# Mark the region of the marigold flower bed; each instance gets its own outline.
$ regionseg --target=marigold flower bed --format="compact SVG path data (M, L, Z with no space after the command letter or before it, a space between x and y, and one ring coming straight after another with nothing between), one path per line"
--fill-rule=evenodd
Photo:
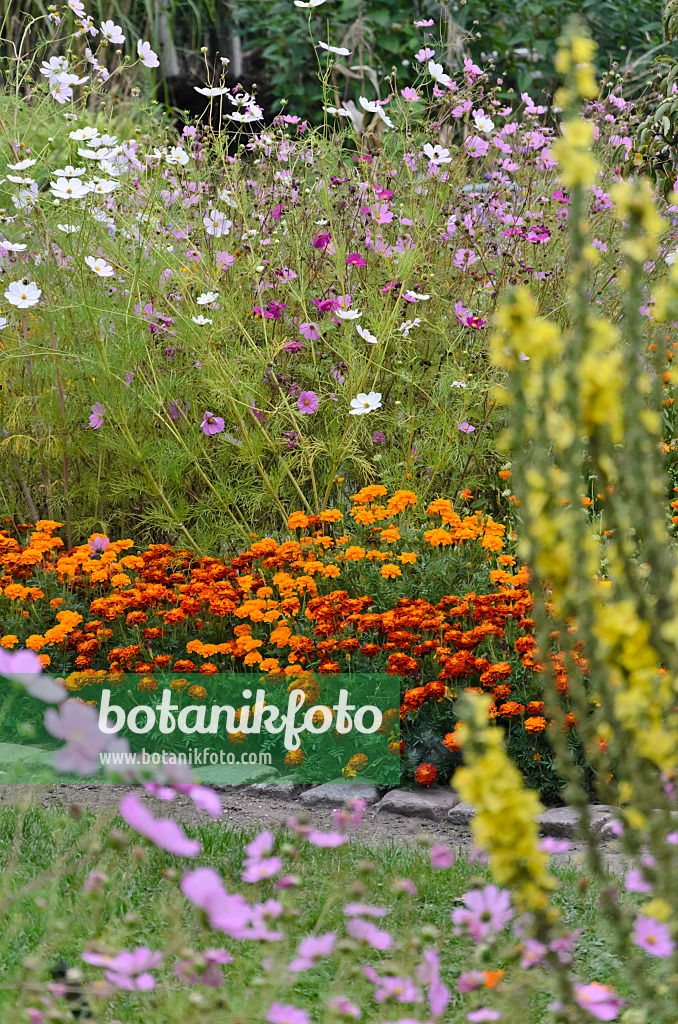
M456 701L464 691L487 692L494 698L488 714L505 725L511 755L546 798L557 799L558 789L543 734L547 727L533 637L527 570L504 551L505 527L479 512L459 515L448 500L436 499L420 511L415 493L372 485L355 494L347 514L335 507L313 517L297 511L289 516L290 539L254 538L251 547L228 562L160 544L134 554L134 542L93 535L88 543L66 551L57 521L40 520L24 542L0 532L0 606L5 629L0 644L7 649L26 647L38 653L52 673L67 676L66 685L73 694L116 673L137 673L140 692L154 692L157 672L178 673L173 688L180 688L183 675L200 672L205 686L190 688L194 699L207 699L210 675L223 671L289 676L375 670L401 677L400 735L395 731L391 751L402 756L403 781L427 785L448 779L459 762ZM466 584L456 593L440 592L450 578ZM554 655L560 689L566 700L567 680Z

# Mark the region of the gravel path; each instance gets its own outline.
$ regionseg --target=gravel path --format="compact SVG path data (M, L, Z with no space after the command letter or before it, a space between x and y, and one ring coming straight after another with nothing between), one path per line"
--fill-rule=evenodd
M235 830L252 831L284 827L288 819L302 813L308 815L316 827L329 830L335 824L331 806L314 807L308 810L288 793L278 792L271 786L264 793L247 787L215 786L220 794L224 811L213 827L224 825ZM73 806L99 815L114 811L123 795L136 787L121 785L79 784L57 785L17 785L0 785L0 808L10 805L30 803L47 808L61 808L67 810ZM447 821L437 821L377 811L372 805L364 810L362 825L355 835L358 840L369 844L412 842L423 836L461 852L468 851L473 841L469 828L451 827ZM161 803L152 797L144 797L157 815L174 818L189 825L208 824L212 821L206 814L198 812L188 797L178 794L174 801ZM583 859L584 843L572 842L569 852L553 855L554 862L578 866ZM606 844L605 859L612 874L620 874L624 868L624 856L615 850L615 844Z

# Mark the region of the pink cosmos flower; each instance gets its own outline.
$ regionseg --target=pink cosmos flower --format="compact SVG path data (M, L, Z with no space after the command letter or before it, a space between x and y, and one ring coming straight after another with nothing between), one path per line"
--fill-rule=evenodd
M473 991L485 983L485 975L480 971L462 973L459 978L457 984L457 990L462 993Z
M593 982L588 985L578 983L574 984L575 1001L581 1008L586 1010L599 1020L606 1021L614 1020L619 1014L620 1009L624 1004L624 1000L619 998L611 987L597 982Z
M305 414L313 414L318 410L319 402L318 396L313 391L302 391L299 396L297 404L300 413Z
M220 967L233 961L234 957L222 949L208 949L198 954L197 961L186 959L177 962L174 967L176 976L185 983L191 985L201 984L210 987L219 987L223 980L223 974Z
M488 152L490 148L490 142L477 136L470 136L466 141L465 146L467 153L474 158L479 158L485 156Z
M675 948L675 943L671 937L669 926L650 917L639 916L636 921L633 936L633 942L648 953L662 959L668 959L672 954Z
M226 251L216 251L214 254L215 257L217 270L230 267L235 263L235 257L231 255Z
M379 929L370 922L356 917L349 920L346 925L346 929L349 935L353 938L367 942L371 947L377 950L384 951L390 948L393 942L391 935L384 930Z
M346 264L358 267L366 266L367 262L365 258L359 253L354 253L348 255L345 260Z
M327 248L331 240L331 235L328 233L319 233L312 241L313 247L319 249L323 249Z
M151 813L141 802L135 793L128 793L121 801L119 805L119 811L124 820L158 847L166 850L178 856L195 857L202 849L201 844L196 840L189 839L178 824L170 819L156 818Z
M65 700L68 694L64 687L49 676L42 674L42 664L37 654L29 650L20 650L12 653L0 647L0 675L12 679L21 685L30 695L47 703L59 703Z
M510 905L510 893L493 885L488 885L481 889L472 889L462 897L465 906L452 911L452 919L459 933L464 925L467 929L470 936L476 943L491 934L500 932L514 915Z
M431 865L433 869L446 869L452 866L455 860L455 854L447 848L435 843L430 851Z
M99 731L98 712L88 704L68 701L57 710L50 708L46 710L44 720L45 728L50 735L66 741L66 745L58 750L54 756L54 765L59 771L70 772L85 776L93 774L100 766L100 754L109 747L112 737Z
M335 848L348 842L348 837L337 832L323 833L314 829L306 836L308 842L319 848Z
M570 843L566 840L559 840L552 837L545 837L539 842L539 849L550 854L565 852L570 849Z
M299 332L308 340L318 340L321 336L316 322L304 322L299 325Z
M225 422L223 418L214 415L209 411L205 411L203 421L201 424L201 428L206 436L222 432L225 426Z
M328 957L333 950L336 939L336 934L329 932L319 936L309 936L300 942L297 949L297 957L289 963L288 971L295 973L314 967L316 959Z
M326 1004L328 1008L333 1009L343 1016L347 1017L351 1017L356 1020L361 1019L362 1013L359 1007L352 1003L345 996L337 996L328 1000Z
M344 906L343 911L344 915L350 917L368 917L381 918L385 916L389 913L389 909L371 905L358 903L350 903Z
M500 1012L494 1009L486 1007L482 1007L468 1013L466 1019L474 1024L478 1022L498 1021L502 1016Z
M271 1024L310 1024L308 1016L305 1011L288 1004L282 1004L276 1001L272 1004L267 1013L266 1020Z
M476 256L474 251L469 249L459 249L456 253L453 260L453 265L460 268L470 267L476 260Z
M137 51L140 62L149 68L159 67L160 63L156 53L152 50L149 42L145 41L139 40L137 44Z
M155 980L149 971L158 965L162 959L162 954L158 952L152 952L145 947L138 947L133 952L124 951L113 957L86 951L82 954L82 958L86 963L107 968L104 975L111 983L122 989L130 991L149 991L155 987Z
M407 102L415 102L419 100L419 95L416 90L410 87L406 87L401 90L400 94L403 100Z
M414 21L414 27L420 28L433 26L435 20L431 19L425 20Z
M414 56L419 63L423 63L428 60L435 56L435 51L429 47L422 47Z
M93 429L97 429L104 423L104 415L106 411L105 407L102 403L96 402L91 407L91 414L89 418L90 427Z
M463 420L458 426L458 430L464 433L469 434L475 431L476 428L467 422Z
M440 1016L448 1004L451 997L451 992L448 986L443 983L440 978L440 957L437 949L426 949L424 953L424 961L417 969L417 979L428 987L428 997L431 1014L435 1017Z

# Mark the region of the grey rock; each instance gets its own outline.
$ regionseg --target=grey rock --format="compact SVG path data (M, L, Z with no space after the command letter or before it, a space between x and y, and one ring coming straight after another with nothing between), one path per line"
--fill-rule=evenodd
M452 827L461 827L465 828L469 827L474 814L474 810L471 804L462 802L448 811L447 820Z
M447 786L434 789L408 791L396 789L391 791L384 796L377 806L376 810L399 814L410 817L418 817L436 820L443 820L450 810L458 805L460 801L457 792Z
M274 781L255 783L244 787L245 792L253 796L261 796L267 798L276 798L288 802L298 796L302 789L301 784L283 781Z
M579 837L579 811L571 807L548 808L537 819L541 833L545 836L563 839L575 839ZM605 825L609 822L612 815L611 809L603 805L595 805L590 808L592 828L593 833L600 836Z
M328 782L303 792L300 797L300 802L305 806L331 805L335 807L341 807L347 799L352 797L365 800L368 805L376 803L379 798L379 791L375 785L365 783L349 782Z

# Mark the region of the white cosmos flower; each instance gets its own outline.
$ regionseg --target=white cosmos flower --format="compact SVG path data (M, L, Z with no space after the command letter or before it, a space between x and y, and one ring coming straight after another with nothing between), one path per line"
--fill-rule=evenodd
M422 294L412 291L407 291L403 294L403 298L410 301L424 301L429 300L431 296L427 294Z
M463 381L453 381L452 383L452 387L462 388L466 388L467 386L467 382Z
M371 344L377 344L378 342L377 338L373 335L367 329L360 326L361 325L356 325L356 330L359 335L366 341Z
M34 179L27 177L20 176L16 175L12 175L8 174L6 179L13 183L25 185L30 185L34 184Z
M351 400L351 404L350 415L361 415L375 410L381 407L381 393L370 392L369 394L359 393L356 398Z
M394 125L390 118L386 116L381 106L373 101L368 101L366 97L361 96L359 99L360 105L368 112L377 114L387 127L393 128Z
M327 106L323 108L327 113L334 115L345 117L349 117L350 115L348 111L343 108L338 108L331 106Z
M111 147L115 146L118 140L116 136L106 134L101 136L94 142L89 142L85 144L90 145L95 145L103 147Z
M37 161L32 159L26 159L20 162L12 164L7 164L8 170L20 171L25 170L36 164Z
M102 160L110 158L116 155L119 151L117 147L103 147L96 149L78 148L78 154L86 159L95 160Z
M353 52L348 49L344 47L334 47L327 44L321 41L318 41L318 46L325 50L340 56L349 56Z
M495 125L491 118L483 114L476 113L474 115L475 127L479 130L488 133L494 129Z
M99 136L99 130L93 127L87 126L68 133L70 138L75 141L87 141L95 138Z
M165 162L170 165L175 165L179 164L183 166L189 163L190 157L189 153L180 146L175 146L170 149L168 153L165 154Z
M324 0L294 0L294 5L300 8L312 9L317 7L326 1Z
M192 317L192 321L199 325L212 324L214 320L204 317L202 314L197 317Z
M238 111L228 115L228 118L240 123L250 123L261 119L263 115L263 111L256 105L254 105L245 112Z
M451 82L450 76L445 73L442 65L431 60L428 61L428 71L432 78L439 84L443 86L449 86Z
M68 65L67 59L64 57L53 56L47 61L43 61L40 69L40 73L50 80L54 75L63 73L67 69Z
M357 319L362 315L362 311L338 309L334 311L334 315L341 319L346 320L353 320Z
M232 225L232 221L228 220L225 214L212 208L204 217L203 221L207 234L218 238L228 234Z
M79 199L84 197L89 194L90 190L89 185L77 179L71 178L58 178L56 182L50 183L50 189L57 198L70 199Z
M408 337L411 330L421 324L421 319L417 317L413 320L408 320L402 323L397 329L402 333L404 337Z
M219 196L220 200L230 207L236 209L237 209L237 203L233 199L228 189L224 188Z
M137 47L137 51L140 62L145 66L149 68L159 67L160 63L156 53L152 49L149 42L140 40L138 40Z
M99 179L86 182L85 184L89 185L91 192L105 195L120 187L120 183L103 179Z
M436 164L443 164L450 163L452 160L449 150L439 145L434 146L430 143L426 143L423 148L423 154L432 162Z
M665 257L665 261L667 265L672 266L678 258L678 250L674 250L674 251L667 253Z
M69 224L60 223L56 225L57 229L67 234L71 234L76 233L78 229L74 226Z
M85 257L85 262L98 277L113 277L115 272L112 265L102 258L97 258L90 256Z
M196 300L197 304L202 305L207 305L215 302L219 297L219 293L217 292L208 291L198 296Z
M54 174L58 177L79 177L85 175L86 171L86 168L76 168L71 165L67 165L65 168L54 171Z
M23 280L11 282L4 294L7 301L21 309L29 308L37 304L42 293L35 282Z
M120 26L116 25L112 20L107 20L101 24L100 29L102 37L114 44L123 44L125 41L125 37Z
M221 96L231 91L228 87L202 87L194 86L194 90L201 95L209 98Z
M38 192L37 183L26 188L22 188L17 196L12 196L12 202L16 209L23 210L28 210L32 209L34 203L37 198Z
M8 324L8 319L4 317L0 317L0 330L4 330L4 329Z
M12 243L5 239L5 240L0 241L0 247L1 247L10 252L14 252L15 253L25 251L27 248L27 244L23 243Z

